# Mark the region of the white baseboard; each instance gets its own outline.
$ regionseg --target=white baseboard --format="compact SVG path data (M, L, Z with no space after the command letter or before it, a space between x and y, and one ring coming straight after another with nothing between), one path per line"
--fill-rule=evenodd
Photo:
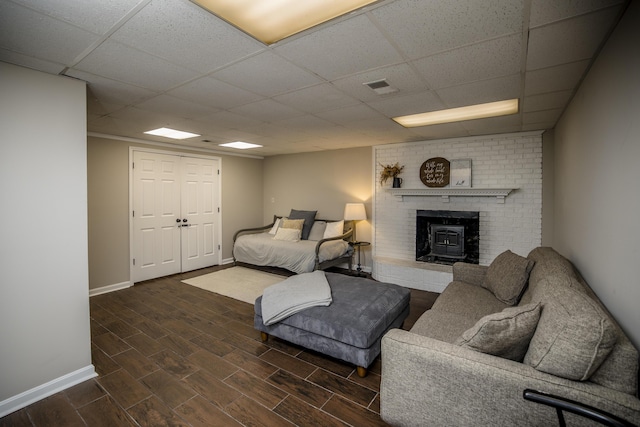
M133 286L132 282L128 281L124 282L115 284L89 290L89 295L90 297L115 291L127 288Z
M230 264L234 262L234 259L232 258L226 258L228 259L223 259L222 261L222 265Z
M0 418L56 393L97 376L94 366L90 365L43 384L0 402Z

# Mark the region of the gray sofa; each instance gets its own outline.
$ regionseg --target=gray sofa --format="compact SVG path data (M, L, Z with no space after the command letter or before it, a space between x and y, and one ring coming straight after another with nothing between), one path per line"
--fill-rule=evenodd
M410 331L393 329L382 338L381 416L388 424L400 426L459 425L559 425L555 409L523 399L524 389L531 389L568 399L605 411L640 426L640 401L638 397L638 352L593 292L575 270L570 262L552 249L540 247L535 249L525 258L510 253L501 255L489 266L456 263L453 268L453 279L431 308L421 316ZM595 425L592 420L572 414L565 414L567 425ZM509 289L508 282L523 282L523 289Z

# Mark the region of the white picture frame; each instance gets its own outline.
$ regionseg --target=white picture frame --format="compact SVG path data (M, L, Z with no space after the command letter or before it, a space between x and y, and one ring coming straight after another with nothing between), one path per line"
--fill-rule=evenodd
M450 187L455 187L470 188L472 184L471 182L472 174L471 163L471 159L455 159L450 161Z

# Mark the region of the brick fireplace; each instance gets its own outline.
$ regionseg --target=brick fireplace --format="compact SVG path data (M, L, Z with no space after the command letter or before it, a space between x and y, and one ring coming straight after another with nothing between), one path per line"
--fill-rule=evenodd
M532 249L541 244L542 202L542 132L521 133L383 145L374 147L375 180L376 184L373 208L373 275L376 279L414 288L440 292L451 279L451 265L432 259L416 260L420 240L417 236L418 212L454 211L478 216L477 253L472 261L486 266L499 254L507 249L525 256ZM447 188L435 191L420 182L419 168L424 161L433 157L443 157L447 159L471 159L473 187L467 190ZM397 163L404 165L402 190L391 189L389 185L381 186L377 178L383 165ZM505 197L501 192L494 196L492 189L507 189Z

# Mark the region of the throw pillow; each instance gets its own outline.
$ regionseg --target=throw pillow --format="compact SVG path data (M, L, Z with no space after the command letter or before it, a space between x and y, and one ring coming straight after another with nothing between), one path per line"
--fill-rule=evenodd
M300 219L296 220L293 219L283 218L280 224L280 228L296 229L302 231L303 228L304 220Z
M279 228L274 236L274 240L281 240L285 241L298 242L300 239L300 235L301 231L297 229L291 228Z
M325 239L330 238L337 237L342 235L344 231L344 220L339 221L327 223L323 238Z
M292 209L289 215L290 219L304 219L304 224L301 235L302 240L307 240L314 222L317 211L305 211Z
M536 330L524 359L524 363L529 365L540 371L569 379L582 381L587 380L606 358L612 350L617 340L615 327L607 315L597 303L586 294L571 287L559 286L550 286L544 278L538 285L545 286L542 313Z
M314 221L314 223L309 234L308 239L308 240L317 241L321 240L323 238L324 234L327 224L325 221Z
M274 235L275 235L280 225L281 219L282 218L277 218L273 226L269 232L269 234Z
M455 344L477 351L516 361L522 362L539 320L542 306L538 303L507 308L500 312L491 314L482 318L471 328L464 332L462 336L456 340Z
M512 305L516 305L519 301L527 286L529 275L534 265L534 261L525 258L507 250L494 259L488 268L482 286L492 292L495 297L506 304Z

